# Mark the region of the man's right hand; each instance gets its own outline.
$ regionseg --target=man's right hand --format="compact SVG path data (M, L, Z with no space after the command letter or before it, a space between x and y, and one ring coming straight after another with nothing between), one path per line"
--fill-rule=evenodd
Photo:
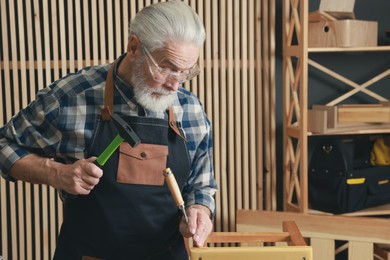
M52 186L65 191L68 193L75 195L88 195L91 191L98 183L104 172L97 166L93 162L97 159L94 157L92 157L88 159L83 159L79 160L72 164L66 165L62 165L58 170L56 174L56 179Z
M87 159L81 159L71 164L63 164L34 154L30 154L18 160L12 167L9 172L10 176L18 180L39 184L46 184L58 189L63 190L70 194L77 195L87 195L98 183L104 172L99 167L94 164L96 157L92 157Z

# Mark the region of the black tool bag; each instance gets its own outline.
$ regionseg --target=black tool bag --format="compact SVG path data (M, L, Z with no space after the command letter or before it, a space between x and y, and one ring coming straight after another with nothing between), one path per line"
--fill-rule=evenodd
M319 140L314 149L310 160L308 177L309 181L309 200L311 208L337 214L351 212L378 205L390 203L390 166L370 166L370 155L373 143L367 138L354 138L346 140L328 137Z

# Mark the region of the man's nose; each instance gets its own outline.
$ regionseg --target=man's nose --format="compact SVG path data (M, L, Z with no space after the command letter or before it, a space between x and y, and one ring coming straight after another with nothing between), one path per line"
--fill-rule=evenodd
M180 83L178 82L180 81L174 78L170 78L165 82L164 87L167 88L172 91L177 91L179 87Z

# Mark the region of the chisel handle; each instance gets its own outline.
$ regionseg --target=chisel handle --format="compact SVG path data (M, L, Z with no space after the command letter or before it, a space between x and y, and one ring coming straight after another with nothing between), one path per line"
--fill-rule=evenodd
M176 180L170 168L166 168L165 170L164 168L163 174L165 177L166 182L177 206L179 207L184 205L184 201L182 197L181 193Z
M167 183L167 184L176 204L181 211L184 217L187 224L189 223L189 220L187 215L186 212L183 198L182 197L181 193L176 180L170 168L166 168L165 170L164 168L163 174Z

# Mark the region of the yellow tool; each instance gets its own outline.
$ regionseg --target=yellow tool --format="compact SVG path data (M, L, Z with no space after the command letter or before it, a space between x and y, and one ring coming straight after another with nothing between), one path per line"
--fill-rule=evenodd
M164 176L170 191L174 199L176 204L183 214L185 218L186 223L188 224L188 217L185 210L185 204L183 199L179 188L175 178L170 168L166 168L165 170L164 168L163 174Z

